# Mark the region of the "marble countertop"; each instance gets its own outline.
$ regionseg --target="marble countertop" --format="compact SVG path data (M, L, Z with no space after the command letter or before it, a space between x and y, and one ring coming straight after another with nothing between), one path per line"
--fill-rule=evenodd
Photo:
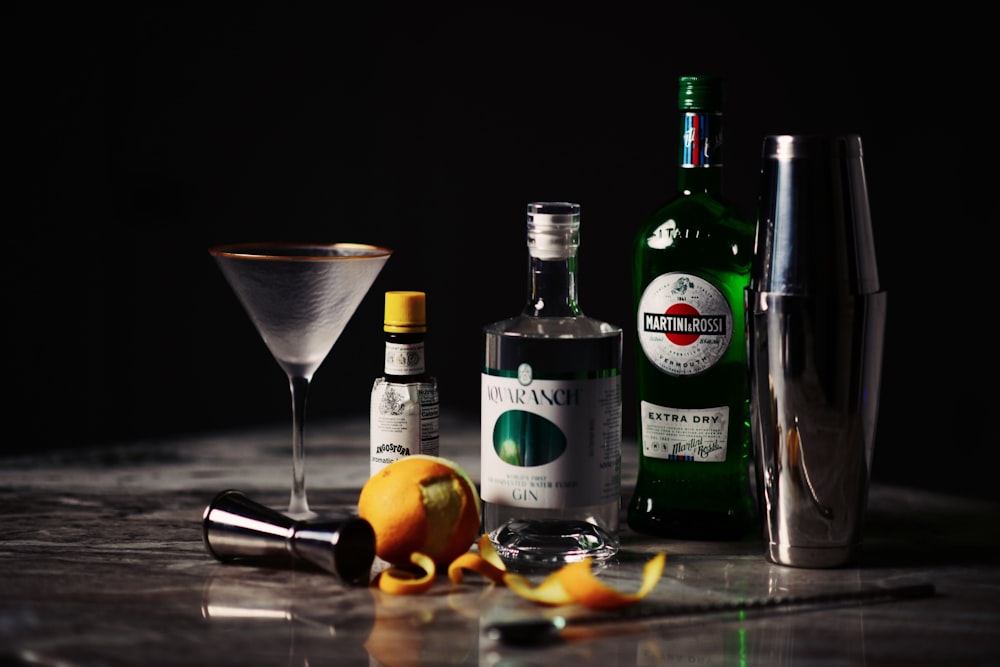
M501 667L561 664L644 667L654 665L994 665L1000 658L1000 506L986 502L879 485L872 487L863 556L857 568L807 571L768 564L759 542L711 543L652 539L623 530L621 557L597 574L623 590L637 587L643 563L656 551L667 552L665 575L646 601L684 603L856 591L926 582L934 585L937 594L923 599L585 624L581 608L542 608L471 574L458 586L441 577L427 595L390 597L371 587L345 585L318 569L223 564L211 558L201 539L201 513L218 491L236 487L265 506L285 508L291 479L290 428L277 426L0 460L0 664L5 665L469 665ZM312 423L307 432L307 484L311 506L325 516L352 512L367 472L367 419ZM561 613L574 620L558 641L530 647L501 644L483 631L488 624L509 619L542 618ZM479 479L478 425L445 415L441 423L441 454L458 462ZM626 443L623 461L625 495L636 472L634 443Z

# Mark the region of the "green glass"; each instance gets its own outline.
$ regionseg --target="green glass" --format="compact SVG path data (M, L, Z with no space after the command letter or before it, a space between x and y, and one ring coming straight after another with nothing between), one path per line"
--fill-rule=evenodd
M627 507L627 524L635 531L651 535L687 539L743 539L757 531L755 501L751 490L749 413L743 295L749 279L755 227L722 197L722 84L718 78L701 76L680 78L681 135L679 153L678 194L644 221L633 242L633 312L636 317L636 408L638 417L639 463L635 491Z

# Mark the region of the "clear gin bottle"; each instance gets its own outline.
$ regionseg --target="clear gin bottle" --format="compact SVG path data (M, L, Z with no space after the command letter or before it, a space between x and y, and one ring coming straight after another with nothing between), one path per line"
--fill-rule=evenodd
M484 327L481 418L481 488L484 528L502 559L510 566L555 566L589 557L601 562L619 551L622 401L621 390L622 328L583 315L578 302L577 252L580 238L580 205L566 202L540 202L527 205L527 244L529 252L529 299L521 314Z

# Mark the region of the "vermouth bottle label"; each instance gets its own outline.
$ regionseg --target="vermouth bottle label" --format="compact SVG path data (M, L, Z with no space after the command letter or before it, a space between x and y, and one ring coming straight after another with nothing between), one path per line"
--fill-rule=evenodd
M651 281L644 291L637 308L637 331L640 345L647 359L660 370L671 376L694 376L713 367L727 351L733 335L733 312L723 293L711 283L695 275L677 272L664 274Z
M482 374L482 497L484 501L519 507L548 508L579 507L617 501L620 491L620 435L621 431L620 376L616 373L582 379L547 379L535 377L529 364L522 364L516 376L509 372L490 370Z
M684 129L680 148L681 152L679 164L680 168L715 167L722 167L722 142L721 113L713 113L699 112L684 114Z
M704 409L685 409L669 408L642 401L641 405L642 453L648 457L668 460L706 462L725 461L727 449L729 417L729 406Z

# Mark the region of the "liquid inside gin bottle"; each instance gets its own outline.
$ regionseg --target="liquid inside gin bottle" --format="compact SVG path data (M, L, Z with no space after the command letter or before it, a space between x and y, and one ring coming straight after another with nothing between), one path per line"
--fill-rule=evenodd
M519 315L484 327L481 411L481 488L484 528L501 558L510 566L554 566L591 557L600 562L619 550L619 517L621 505L621 378L622 328L584 315L577 300L577 253L580 237L580 205L566 202L540 202L527 205L527 242L529 258L529 291L527 304Z
M679 79L678 194L648 218L638 232L633 245L633 303L636 327L636 403L639 467L635 491L627 507L627 524L635 531L651 535L699 539L740 539L756 532L749 462L748 388L743 293L749 280L754 228L722 195L722 81L713 76L686 76Z

